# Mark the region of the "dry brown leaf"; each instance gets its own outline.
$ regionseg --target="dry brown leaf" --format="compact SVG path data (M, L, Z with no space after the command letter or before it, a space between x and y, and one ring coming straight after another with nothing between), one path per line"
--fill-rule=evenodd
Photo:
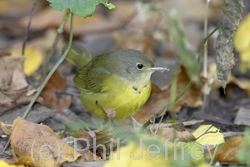
M181 131L178 131L171 127L160 127L157 131L156 135L157 135L166 139L170 139L170 141L174 141L174 140L178 139L178 141L182 142L195 141L195 139L193 135L189 132L185 130L180 132Z
M0 58L0 72L1 70L0 77L0 114L4 113L6 111L15 107L18 103L19 99L26 97L26 94L29 89L31 89L27 82L24 74L21 68L20 68L23 63L24 59L24 57L7 56L3 56L1 57ZM28 102L23 102L25 103L21 103L21 104L25 104Z
M48 126L36 124L31 122L29 122L22 118L18 117L13 124L13 132L11 136L11 145L12 153L17 161L23 160L21 161L29 164L33 164L38 167L59 166L66 161L71 162L75 161L81 154L77 152L72 148L65 143L61 141L53 131Z
M12 82L12 76L14 71L20 67L24 60L24 57L20 57L6 56L2 56L4 57L0 57L0 72L1 70L0 77L0 85L1 91L9 89L10 86Z
M176 113L177 112L182 108L180 107L184 104L190 107L194 108L202 105L202 99L203 93L202 88L205 81L204 82L204 78L201 78L202 83L199 85L197 85L193 84L189 90L175 103L176 108L175 109ZM181 67L181 71L179 75L178 76L177 93L178 94L187 86L190 81L185 69L182 65ZM170 84L171 86L171 83Z
M5 134L9 136L12 134L12 125L3 123L4 122L0 122L0 127L4 133Z
M144 123L156 113L162 109L166 104L168 104L170 97L170 92L166 90L163 90L159 91L159 88L155 88L158 87L154 85L152 89L150 98L149 99L145 105L135 114L133 116L138 122L143 124ZM202 89L202 83L201 85L197 85L193 84L189 90L176 102L174 108L175 112L179 112L183 104L194 108L200 106L202 103L202 98L203 94ZM178 76L177 89L176 95L177 94L178 94L187 86L190 81L188 76L183 66L181 66L180 73ZM171 81L170 83L167 87L171 87Z
M67 82L65 78L61 77L59 73L56 70L46 85L41 94L41 97L43 97L45 101L49 102L53 108L57 108L58 106L61 110L64 109L69 108L69 107L71 103L71 96L67 96L66 98L62 99L57 98L56 93L56 91L62 91L66 90L67 86Z
M22 92L27 92L27 89L29 85L28 84L25 78L25 77L24 73L20 70L14 70L12 76L12 81L10 85L9 86L8 90L3 92L6 95L12 99L16 99L22 94L24 93Z
M98 161L102 161L102 159L98 156L94 155L90 150L86 150L85 152L84 150L84 153L81 158L78 159L77 162L89 162Z
M5 111L14 107L15 106L14 102L15 101L11 99L6 96L2 93L1 92L0 90L0 115L4 113Z
M30 96L34 95L37 91L37 89L30 89L32 90L28 90L28 93L27 91L26 96Z
M7 51L0 51L0 57L6 56L10 56L11 54L11 52Z
M243 136L236 136L227 140L218 150L215 155L214 162L227 163L238 163L237 157L236 156L238 152L240 149L241 145L243 141Z
M63 139L64 142L69 143L69 144L72 148L73 146L76 147L78 152L82 154L82 157L81 157L77 159L77 163L82 162L102 161L101 157L97 156L96 154L91 152L90 149L91 148L93 147L94 149L99 148L94 146L93 145L93 140L90 136L88 136L88 133L84 131L81 131L85 134L81 134L79 135L84 135L80 138L76 138L71 136L67 136L69 137ZM89 137L91 138L89 139L88 139ZM93 152L95 152L94 150Z

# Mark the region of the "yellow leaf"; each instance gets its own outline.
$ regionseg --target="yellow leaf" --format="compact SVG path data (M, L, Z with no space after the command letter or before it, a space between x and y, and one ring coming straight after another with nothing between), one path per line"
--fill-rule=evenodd
M0 161L0 166L3 167L25 167L22 165L16 165L18 166L14 165L11 165L1 160Z
M248 15L241 23L235 34L234 39L234 45L236 50L240 53L240 57L242 64L240 69L242 73L246 72L246 70L249 66L250 68L250 44L249 46L250 40L250 30L249 32L250 26L250 14L248 14Z
M33 73L39 68L42 63L43 58L42 54L38 49L29 47L26 47L25 52L25 59L26 57L24 64L24 71L27 76L29 76ZM11 51L13 56L21 56L21 49L16 49Z
M245 73L248 67L249 69L250 65L250 46L244 51L240 52L240 56L241 62L240 71L243 73Z
M211 125L200 125L193 133L194 137L199 139L195 140L202 145L214 145L214 146L218 144L225 143L223 134L221 134L217 128L213 126L211 128Z
M48 167L59 166L66 161L71 162L75 161L81 154L76 151L71 147L58 138L54 132L48 126L42 125L27 121L25 119L18 117L13 123L13 131L10 138L11 140L11 147L13 156L17 158L25 164L33 164L39 167Z
M241 23L235 34L234 39L234 43L235 49L239 52L243 52L249 49L250 47L249 42L250 44L250 30L249 32L250 26L250 14L248 14L248 15Z

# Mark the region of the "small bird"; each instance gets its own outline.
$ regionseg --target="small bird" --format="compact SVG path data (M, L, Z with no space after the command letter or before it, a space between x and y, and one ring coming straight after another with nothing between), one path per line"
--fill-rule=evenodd
M81 46L73 45L72 46L66 58L68 60L80 69L74 80L75 85L81 90L80 98L87 110L98 117L105 118L106 116L103 110L106 110L110 108L115 108L116 114L112 119L122 119L131 116L141 108L149 98L151 90L151 83L150 79L152 72L159 71L169 70L166 68L156 67L153 61L145 54L140 51L132 49L128 49L115 51L106 53L93 57Z

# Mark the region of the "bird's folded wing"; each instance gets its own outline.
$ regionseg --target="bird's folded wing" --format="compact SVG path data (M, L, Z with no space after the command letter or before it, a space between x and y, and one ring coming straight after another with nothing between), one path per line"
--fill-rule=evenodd
M108 71L103 68L96 68L82 67L84 68L80 69L77 75L74 79L74 81L75 85L81 89L89 90L90 91L96 93L102 92L103 88L103 83L105 79L109 78L112 74Z

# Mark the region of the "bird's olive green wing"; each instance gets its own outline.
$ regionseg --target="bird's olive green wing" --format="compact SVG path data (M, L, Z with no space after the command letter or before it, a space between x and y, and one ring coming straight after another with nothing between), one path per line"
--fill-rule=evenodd
M92 92L97 93L102 91L103 85L104 80L110 76L111 76L111 73L103 68L92 68L88 66L86 66L79 70L79 71L77 75L74 79L74 81L75 85L81 89L83 89L88 90Z

